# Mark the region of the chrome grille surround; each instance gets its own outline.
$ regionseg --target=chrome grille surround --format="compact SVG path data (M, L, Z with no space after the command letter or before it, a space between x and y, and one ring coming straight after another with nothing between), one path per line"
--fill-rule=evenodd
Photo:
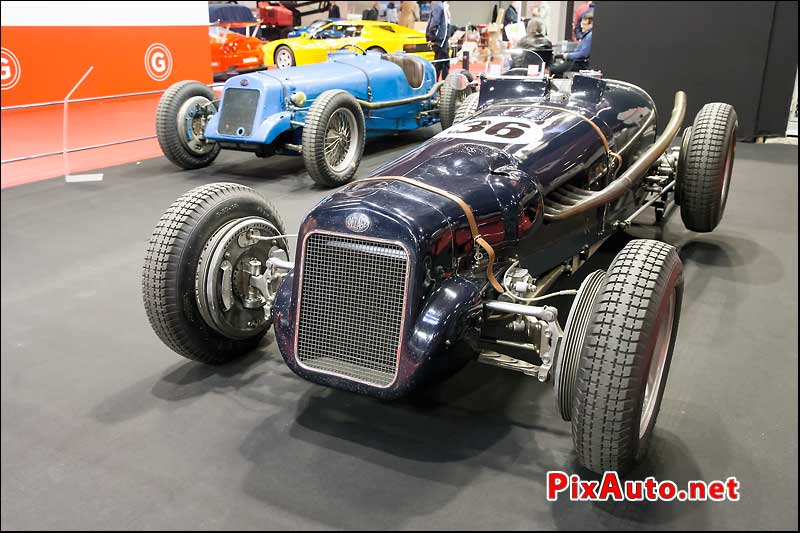
M402 342L410 267L408 250L400 242L322 231L311 231L304 237L301 257L295 338L295 356L298 364L307 370L331 375L381 388L389 388L396 379Z

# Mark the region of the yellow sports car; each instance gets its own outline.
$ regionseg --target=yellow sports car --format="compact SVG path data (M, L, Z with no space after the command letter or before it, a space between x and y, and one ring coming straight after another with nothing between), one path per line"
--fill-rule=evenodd
M264 65L268 67L274 65L280 68L324 62L328 57L328 53L343 48L355 51L374 51L389 53L404 51L430 60L434 60L434 54L427 43L425 34L393 23L374 21L354 20L356 21L337 21L329 23L310 34L306 33L294 38L282 39L270 42L262 47L264 55Z

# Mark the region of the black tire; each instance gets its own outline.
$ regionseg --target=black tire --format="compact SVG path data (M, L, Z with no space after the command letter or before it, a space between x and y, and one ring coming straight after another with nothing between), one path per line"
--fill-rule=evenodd
M365 141L365 121L362 109L354 97L346 91L340 90L330 90L324 92L314 101L306 115L302 136L302 152L305 166L311 177L317 184L327 187L334 187L342 185L348 182L353 178L362 158ZM344 114L353 118L355 122L352 129L356 138L351 138L350 143L354 150L351 154L348 150L347 157L350 161L346 165L339 167L328 160L325 155L325 147L326 135L331 120L335 113L342 109Z
M682 264L675 248L667 244L651 240L633 240L615 257L607 272L605 283L593 308L577 374L572 417L573 440L580 463L597 474L607 471L626 472L645 455L663 397L678 327L683 288ZM665 361L659 378L652 381L658 384L651 408L646 427L641 428L645 392L652 363L659 360ZM671 335L668 340L658 336L662 328ZM653 358L656 351L663 356ZM672 316L671 329L667 319Z
M275 49L274 56L274 63L277 69L293 67L296 66L296 59L294 54L292 50L289 46L285 45L280 45ZM282 67L278 65L278 57L280 52L288 52L289 56L291 59L291 65Z
M679 162L677 180L681 217L687 229L698 232L709 232L714 230L721 220L727 201L735 152L737 117L735 110L731 105L723 103L711 103L703 106L696 117L687 141L682 147Z
M153 330L166 345L179 354L195 361L212 364L225 363L254 349L269 327L250 337L235 340L224 336L205 323L199 310L196 296L195 281L199 259L206 243L222 225L234 219L251 216L259 216L268 220L284 235L284 226L274 207L260 195L250 188L232 183L214 183L195 188L177 199L161 217L151 236L145 258L142 277L142 291L145 310Z
M386 50L379 46L372 46L368 48L367 47L366 52L376 52L384 54L386 54Z
M454 124L459 123L467 119L476 113L478 106L480 93L476 92L467 96L462 103L457 109L454 119Z
M182 138L178 130L179 126L179 113L183 105L189 100L195 97L202 97L209 101L217 100L216 94L208 87L200 82L188 80L175 83L166 90L159 101L156 116L156 129L158 141L163 153L172 162L183 169L196 169L206 167L214 161L220 152L220 148L218 144L212 141L207 142L211 147L207 153L196 153Z
M469 95L473 94L474 90L471 85L462 90L458 90L450 86L450 83L443 83L440 90L439 112L442 129L446 129L453 125L458 109ZM473 75L468 71L463 69L459 69L450 72L447 77L459 74L465 75L470 82L473 81Z

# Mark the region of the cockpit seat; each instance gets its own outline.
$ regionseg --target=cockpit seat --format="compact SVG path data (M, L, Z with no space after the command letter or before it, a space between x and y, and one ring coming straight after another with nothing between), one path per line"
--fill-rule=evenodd
M402 70L406 78L407 82L412 89L419 89L422 85L424 78L424 65L422 61L414 56L401 54L383 54L382 59L392 62L399 66Z

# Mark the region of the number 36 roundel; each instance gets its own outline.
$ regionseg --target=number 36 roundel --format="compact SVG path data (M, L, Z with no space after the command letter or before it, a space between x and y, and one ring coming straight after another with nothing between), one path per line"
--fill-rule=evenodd
M477 118L467 120L457 124L441 132L437 137L448 137L480 142L511 144L528 144L540 141L543 136L542 128L534 122L524 118L501 116L482 116Z

